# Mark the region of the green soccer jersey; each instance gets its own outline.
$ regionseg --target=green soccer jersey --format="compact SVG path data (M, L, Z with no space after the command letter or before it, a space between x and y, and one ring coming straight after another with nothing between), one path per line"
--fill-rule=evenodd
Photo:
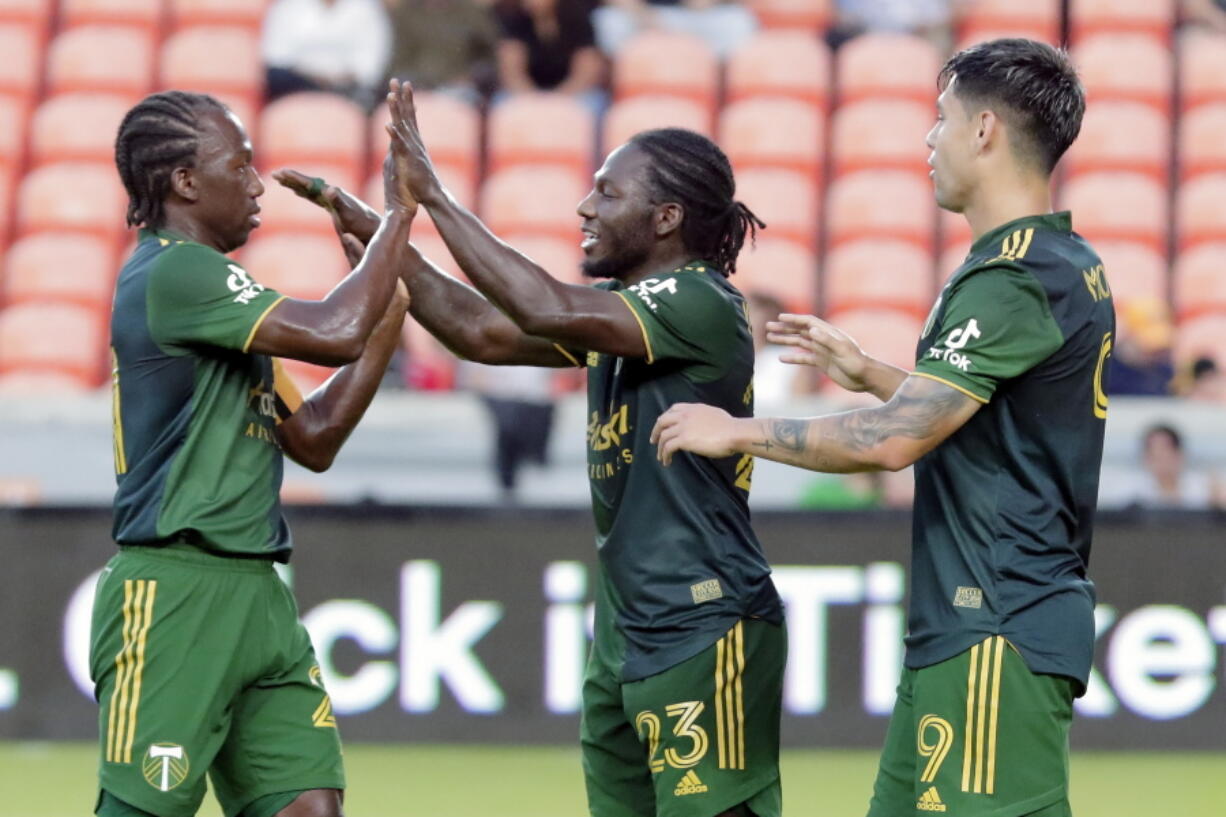
M300 399L271 357L246 352L262 320L283 297L251 280L245 270L215 250L170 233L141 230L139 243L119 274L111 322L114 451L117 486L112 537L121 545L156 545L181 539L222 554L267 556L286 562L293 543L278 500L283 466L274 426Z
M1059 674L1087 682L1094 645L1094 588L1087 575L1101 461L1107 402L1103 380L1114 332L1114 310L1102 263L1089 245L1071 230L1071 216L1066 212L1015 220L981 237L949 280L933 308L918 345L916 375L944 382L985 405L959 430L916 464L912 583L906 665L917 669L952 657L991 635L1004 635L1015 645L1033 672Z
M759 617L776 623L782 620L781 606L762 550L751 528L748 498L753 461L749 455L712 459L680 453L667 468L660 465L649 437L657 418L676 402L699 402L717 406L740 418L752 415L753 347L743 298L725 277L705 262L694 262L670 273L646 279L628 288L616 281L598 285L620 295L641 325L647 352L645 358L620 358L588 351L585 361L588 371L588 466L599 553L596 653L625 683L647 677L687 660L717 641L742 617Z

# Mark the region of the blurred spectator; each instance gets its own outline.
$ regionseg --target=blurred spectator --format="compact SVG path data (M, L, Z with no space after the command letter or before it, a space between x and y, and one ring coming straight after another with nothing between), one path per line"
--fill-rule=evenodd
M484 366L465 364L462 371L466 385L479 395L489 411L494 425L494 441L493 464L504 502L513 502L520 469L527 463L547 465L548 444L554 416L554 399L552 389L552 370L545 368L521 366Z
M1151 508L1174 509L1207 509L1222 505L1222 487L1207 473L1186 469L1182 437L1176 429L1167 424L1157 424L1145 430L1142 439L1142 472L1138 473L1130 504Z
M509 93L552 91L576 95L597 114L603 110L606 99L602 86L604 75L604 61L595 46L594 33L590 19L591 9L588 0L501 0L494 6L502 32L497 51L498 73L502 92Z
M757 30L757 21L752 12L740 3L726 0L607 0L605 5L595 10L593 16L597 40L601 50L611 57L633 36L644 29L657 28L693 34L705 40L721 58L725 58Z
M755 351L754 372L754 385L755 407L760 413L761 407L775 407L786 403L792 398L808 391L809 374L816 371L812 367L785 363L780 360L781 354L791 351L789 347L768 343L766 323L776 319L781 312L785 311L782 303L771 295L759 292L750 292L745 295L749 308L749 315Z
M261 48L266 71L266 92L268 101L298 91L327 91L345 95L368 107L373 103L384 77L391 46L391 29L382 0L275 0L264 19Z
M1171 356L1172 329L1169 312L1165 302L1155 298L1140 298L1129 302L1119 309L1116 342L1112 351L1108 390L1113 395L1159 396L1169 394L1174 371Z
M1203 357L1195 360L1190 368L1190 382L1184 396L1191 400L1211 402L1226 403L1226 376L1219 369L1215 361L1211 358Z
M913 34L927 38L944 54L949 50L953 41L951 0L838 0L836 7L836 21L826 38L833 49L848 40L866 32L888 32Z
M411 81L416 88L454 94L474 103L496 83L495 50L498 38L498 28L486 4L473 0L385 0L389 10L393 36L389 76Z
M1226 0L1182 0L1181 7L1181 17L1185 23L1205 26L1221 32L1226 33Z

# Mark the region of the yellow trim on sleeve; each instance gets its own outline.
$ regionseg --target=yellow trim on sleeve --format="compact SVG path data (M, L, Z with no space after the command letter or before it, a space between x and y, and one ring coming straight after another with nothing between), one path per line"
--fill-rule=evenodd
M922 377L941 383L955 389L960 392L982 404L989 404L989 400L975 394L964 387L938 376L918 371L914 371L910 373L915 376Z
M555 348L560 353L576 367L581 367L580 362L563 346L555 342L552 344Z
M303 399L301 392L284 367L280 358L272 358L274 387L274 393L284 405L291 416L302 406ZM278 415L276 421L278 425L285 419Z
M623 292L617 290L616 294L624 301L639 325L642 332L646 351L646 359L648 364L654 363L654 356L651 345L648 331L641 317Z
M262 323L271 311L284 300L289 296L282 295L270 305L266 309L259 317L252 327L242 349L245 354L248 351L254 339L255 334Z

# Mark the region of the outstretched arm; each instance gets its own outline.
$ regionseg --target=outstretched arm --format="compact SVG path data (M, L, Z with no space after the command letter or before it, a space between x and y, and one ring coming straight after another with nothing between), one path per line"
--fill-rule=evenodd
M399 341L409 299L404 285L398 282L391 301L370 337L362 354L355 362L344 367L310 395L292 415L277 427L278 437L284 451L293 460L315 472L327 471L342 446L369 406Z
M389 107L392 118L393 141L401 143L409 158L407 179L413 196L426 207L453 256L475 287L525 333L577 347L619 356L644 357L647 352L642 332L632 311L618 295L598 289L559 282L531 260L497 238L485 225L451 196L436 175L418 129L411 92L397 98Z
M784 362L815 367L845 389L855 392L869 392L884 402L889 401L908 376L908 372L867 355L853 338L832 325L814 316L785 313L767 323L768 341L793 349L779 356Z
M982 404L948 385L928 378L913 375L906 378L890 400L882 406L805 419L763 418L733 418L718 408L699 404L676 404L660 417L653 430L651 440L657 445L659 458L667 465L677 451L688 451L708 457L722 457L741 452L816 471L839 473L884 470L896 471L906 468L944 441L973 416Z

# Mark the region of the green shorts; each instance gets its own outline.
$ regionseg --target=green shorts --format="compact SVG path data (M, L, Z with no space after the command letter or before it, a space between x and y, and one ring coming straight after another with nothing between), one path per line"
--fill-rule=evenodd
M905 668L889 726L868 817L915 817L920 813L946 813L960 817L1018 817L1025 814L1058 817L1071 814L1068 801L1068 738L1075 684L1071 678L1031 673L1014 647L1002 636L993 636L951 659L917 670Z
M194 816L206 791L205 772L209 773L224 814L234 817L255 800L271 794L319 788L344 789L340 739L308 635L299 621L293 596L267 561L214 556L184 545L164 548L125 548L107 564L98 582L92 621L90 667L100 708L100 789L139 809L163 817Z
M661 673L633 682L619 683L611 671L594 657L589 662L583 689L582 754L590 814L597 817L713 817L743 803L758 817L778 817L782 808L778 762L782 682L786 651L785 628L759 620L744 620L736 624L723 638L697 655Z

